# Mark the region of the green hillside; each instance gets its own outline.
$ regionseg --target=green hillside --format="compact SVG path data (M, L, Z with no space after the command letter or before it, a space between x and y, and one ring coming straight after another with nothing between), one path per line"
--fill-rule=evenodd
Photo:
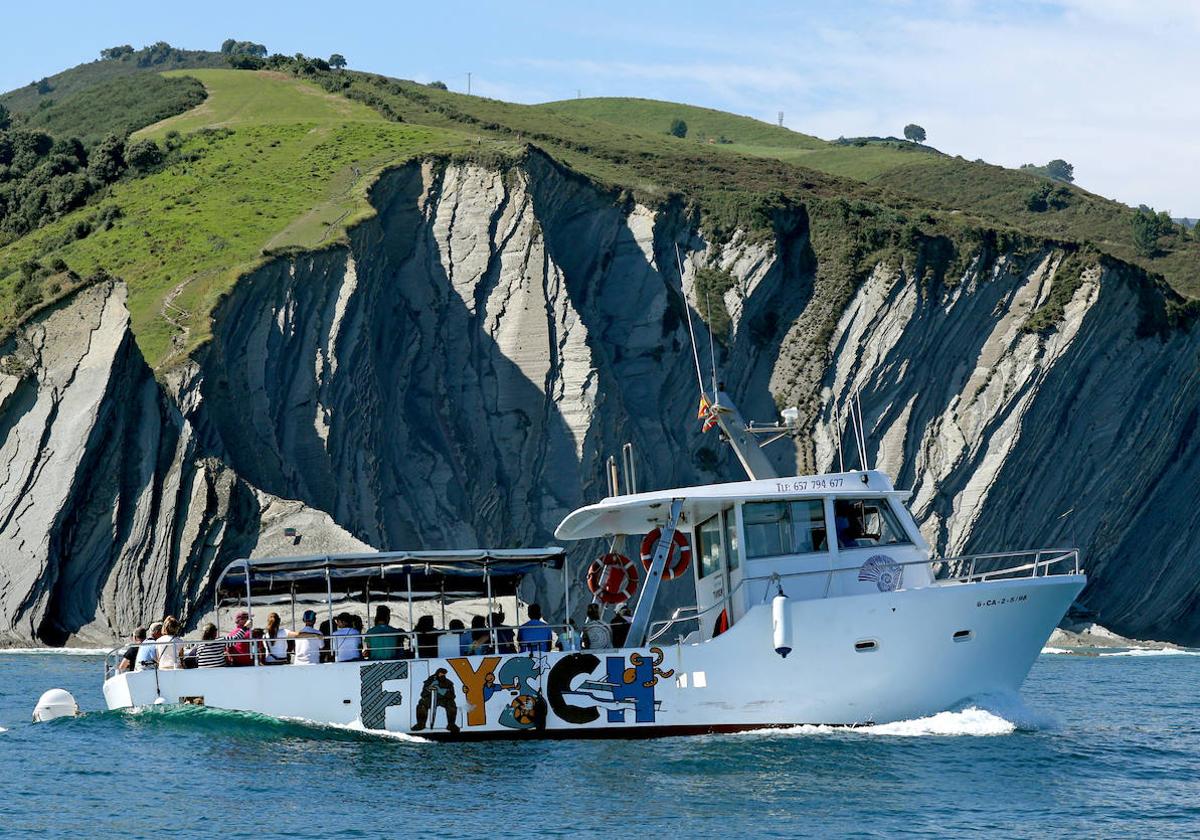
M202 80L210 95L199 108L144 132L164 139L176 124L192 133L180 138L172 163L158 172L117 183L103 199L0 249L0 295L9 325L19 318L14 290L21 264L34 259L45 268L61 260L77 279L60 271L44 278L46 300L62 294L100 269L127 281L134 329L143 352L152 364L161 367L206 340L209 311L240 276L277 250L320 248L341 238L345 229L370 213L365 191L380 171L422 154L452 152L467 145L457 132L387 122L372 109L327 93L311 83L278 73L220 70L192 72ZM76 221L110 216L119 214L109 230L98 224L82 239L73 238ZM262 107L263 121L256 120L250 102Z
M142 127L189 110L205 100L205 87L196 78L188 77L167 78L155 72L145 72L110 80L85 88L31 112L21 123L21 127L43 131L56 137L76 137L91 147L109 133L126 135Z
M462 155L505 166L533 146L613 192L655 206L674 200L696 211L706 236L719 242L739 228L763 240L806 213L820 272L849 290L877 259L902 260L916 275L952 281L981 247L1036 250L1049 241L1097 260L1104 252L1159 273L1184 294L1200 292L1200 240L1165 226L1150 249L1134 242L1133 209L1033 174L953 158L902 142L831 143L744 117L649 100L577 100L537 106L517 105L366 73L323 71L311 62L279 57L274 70L176 69L152 78L131 59L97 62L54 76L60 100L20 119L25 126L40 118L50 131L88 131L88 89L132 98L140 110L125 125L138 128L130 142L156 142L162 162L131 166L88 199L88 203L0 248L0 329L8 331L31 311L108 272L127 281L137 340L153 365L167 368L206 340L211 309L240 276L280 250L323 247L344 237L345 229L370 213L366 190L381 171L425 155ZM201 83L208 97L194 108L149 125L162 92ZM676 116L689 122L688 137L678 138L666 132ZM24 89L4 96L27 107L30 93Z

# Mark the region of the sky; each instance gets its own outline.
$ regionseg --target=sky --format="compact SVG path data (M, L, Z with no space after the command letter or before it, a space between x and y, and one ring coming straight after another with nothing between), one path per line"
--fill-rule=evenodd
M582 96L636 96L698 104L774 122L782 110L786 127L822 137L899 134L910 121L925 127L930 144L950 154L1011 166L1063 157L1074 165L1077 184L1096 193L1188 217L1200 217L1200 0L1013 0L1009 2L872 0L860 2L710 2L519 2L369 2L205 0L189 3L124 1L117 5L59 1L51 14L35 3L8 6L0 20L5 49L0 60L0 89L7 90L96 57L103 47L127 43L137 47L163 39L179 47L216 49L227 36L264 43L272 52L345 55L351 67L419 81L444 80L453 90L465 90L469 71L473 94L529 103Z

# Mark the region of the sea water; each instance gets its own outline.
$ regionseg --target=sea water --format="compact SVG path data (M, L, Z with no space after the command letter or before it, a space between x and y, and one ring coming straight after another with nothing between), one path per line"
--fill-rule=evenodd
M1035 665L1021 696L978 698L958 709L925 718L853 730L807 727L775 732L656 740L439 744L201 708L153 708L137 712L103 712L100 657L87 655L0 653L0 836L124 837L163 840L198 837L508 837L589 835L602 837L943 836L979 832L1002 837L1200 837L1200 655L1138 652L1084 656L1046 653ZM73 692L85 713L82 717L32 725L29 714L41 692L56 686Z

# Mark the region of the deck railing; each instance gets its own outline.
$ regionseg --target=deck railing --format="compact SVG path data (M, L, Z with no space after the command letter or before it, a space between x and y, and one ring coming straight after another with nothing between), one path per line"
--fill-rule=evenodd
M490 628L468 628L464 630L398 631L394 633L360 634L359 657L340 661L346 662L369 661L394 661L443 658L437 652L439 641L443 636L453 636L458 640L463 634L486 633L492 637L478 654L462 654L457 649L453 656L513 654L538 643L518 641L519 626L497 625ZM213 667L273 667L277 665L296 664L290 660L266 661L272 643L296 641L296 635L272 639L259 637L232 639L224 637L209 640L176 638L168 641L148 639L138 643L140 656L142 646L163 647L173 644L187 651L202 645L222 645L228 654L230 646L249 646L251 653L238 655L251 657L251 661L239 666L227 664ZM552 634L551 649L557 650L559 644L571 644L573 649L582 649L582 630L572 625L548 625ZM375 640L395 639L400 648L400 656L387 660L369 659L366 642L368 638ZM304 638L321 641L321 665L334 662L339 643L345 644L346 636L305 634ZM135 642L131 642L111 649L104 656L104 679L118 673L124 651ZM501 631L512 631L512 641L498 642L494 635ZM190 670L197 666L183 667L181 654L181 668L168 670ZM568 627L573 631L574 637L565 637ZM433 654L429 657L420 655L423 650ZM505 650L498 650L502 644Z
M1079 549L1075 548L1061 548L965 555L956 557L915 560L896 563L900 567L929 566L936 585L951 583L977 583L1022 577L1043 577L1051 575L1051 567L1069 564L1069 570L1056 571L1052 574L1081 574ZM829 597L833 576L838 573L860 571L860 565L818 569L761 576L744 576L730 593L729 598L748 582L781 582L788 579L826 577L823 599ZM653 622L649 635L650 641L658 640L674 625L694 621L699 628L702 616L725 608L727 599L723 598L700 612L688 613L699 609L694 605L677 608L669 619ZM996 561L1016 560L1026 558L1020 562L994 569L986 568Z

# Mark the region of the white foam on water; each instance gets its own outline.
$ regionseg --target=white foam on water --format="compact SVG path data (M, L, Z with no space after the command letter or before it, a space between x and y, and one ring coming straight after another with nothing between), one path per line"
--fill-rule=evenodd
M1117 656L1128 657L1163 656L1200 656L1200 650L1177 648L1134 648L1136 649L1121 650L1109 652L1101 652L1097 655L1104 657L1113 657Z
M1042 647L1041 654L1066 655L1070 655L1075 652L1069 649L1050 646Z
M349 724L323 723L302 718L287 718L311 726L345 730L367 735L417 744L429 744L434 743L427 739L409 734L384 730L371 729L366 727L357 719Z
M932 716L860 728L863 733L879 736L913 737L924 736L986 736L1007 735L1017 731L1017 724L988 710L971 706L958 712L942 712Z
M2 727L0 727L0 733L2 733L8 731L6 728Z

